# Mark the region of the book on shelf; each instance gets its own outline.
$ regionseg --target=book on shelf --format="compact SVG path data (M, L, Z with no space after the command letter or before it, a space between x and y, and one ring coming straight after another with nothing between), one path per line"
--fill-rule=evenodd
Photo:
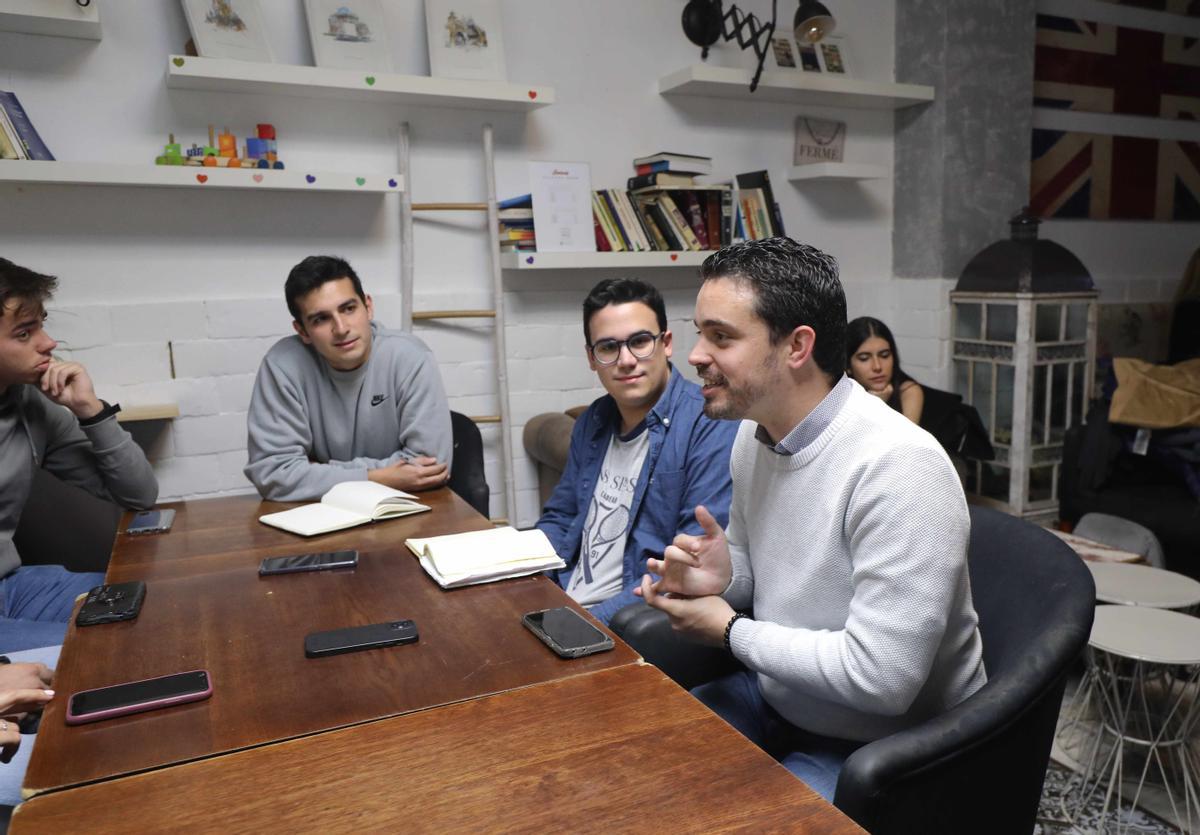
M704 212L697 191L685 191L678 194L683 204L678 204L685 218L695 235L699 244L699 249L704 250L710 249L708 238L707 224L704 218Z
M523 531L506 526L484 530L426 538L409 538L404 544L417 556L422 567L442 588L451 588L522 576L565 567L565 563L557 554L543 532L535 528Z
M431 508L416 501L416 496L370 481L348 481L337 484L321 497L321 501L282 511L259 516L259 522L304 536L312 536L339 530L375 521L389 519L430 510Z
M9 137L21 158L33 160L54 160L55 158L44 143L15 94L0 90L0 109L4 114L6 132L11 127L12 133Z
M616 252L625 251L626 247L618 231L607 202L601 191L595 191L592 195L594 224L598 221L610 250Z
M739 189L758 189L761 193L763 201L762 205L770 220L764 231L763 237L782 236L786 234L779 205L775 200L768 172L763 170L736 175L736 182Z
M509 198L499 201L497 205L499 210L526 208L532 212L532 193Z
M634 199L634 208L647 231L650 235L655 251L670 251L671 247L664 235L648 206L646 201L639 199Z
M656 224L665 238L669 251L684 251L689 249L682 237L682 232L678 230L669 213L661 203L658 196L647 202L647 207Z
M667 151L660 151L648 156L634 159L633 164L638 174L649 173L653 172L638 170L643 166L651 166L657 163L666 163L666 167L658 170L696 174L710 174L712 169L712 157L684 154Z
M527 208L507 208L499 209L498 214L499 221L513 221L528 220L532 225L533 215L532 207Z
M659 204L665 211L677 235L688 250L701 250L701 245L690 225L670 195L665 193L659 196Z
M661 186L694 185L696 176L689 174L684 174L660 172L635 176L628 179L626 187L630 190L634 190L648 187Z

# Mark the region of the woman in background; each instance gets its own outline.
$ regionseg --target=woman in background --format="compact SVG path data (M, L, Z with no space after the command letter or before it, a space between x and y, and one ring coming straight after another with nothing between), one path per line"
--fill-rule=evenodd
M919 423L924 405L924 393L920 385L901 370L900 361L890 329L881 320L864 316L849 322L847 332L847 373L870 393L881 398L894 409L901 412L914 423Z

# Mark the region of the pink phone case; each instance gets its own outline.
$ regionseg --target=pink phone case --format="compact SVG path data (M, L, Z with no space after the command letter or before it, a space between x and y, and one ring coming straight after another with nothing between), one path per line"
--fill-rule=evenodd
M135 713L143 712L206 699L212 695L212 676L205 670L196 670L186 673L174 674L83 691L72 694L67 703L66 724L73 725L88 723ZM75 697L84 693L93 693L129 685L200 672L204 673L207 684L206 689L137 703L81 715L72 713L72 707Z

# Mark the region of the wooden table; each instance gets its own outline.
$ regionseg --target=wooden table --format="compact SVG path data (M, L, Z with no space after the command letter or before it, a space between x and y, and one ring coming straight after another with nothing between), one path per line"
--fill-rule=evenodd
M862 833L854 823L651 666L632 665L561 679L529 688L34 798L17 808L10 827L13 833L85 830L92 835L138 831L382 831L445 832L550 831L802 831L808 833Z
M60 695L46 709L23 788L31 794L178 763L635 662L638 656L620 640L615 650L568 662L553 655L520 622L522 613L571 603L554 582L539 576L444 591L427 576L402 542L406 536L443 533L486 524L467 504L444 490L434 511L307 540L257 523L261 503L248 497L186 503L177 517L177 529L164 536L124 539L117 544L109 579L147 579L147 598L136 621L70 630L56 671L55 688ZM76 691L195 669L210 671L215 693L207 701L80 726L65 725L66 696ZM400 619L414 618L422 635L416 644L314 659L305 658L302 639L310 632ZM361 556L357 569L259 577L256 569L262 556L357 546Z

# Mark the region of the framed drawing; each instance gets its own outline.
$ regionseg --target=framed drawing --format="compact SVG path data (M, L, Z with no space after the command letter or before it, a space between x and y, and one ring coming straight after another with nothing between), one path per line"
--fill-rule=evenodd
M847 75L850 71L846 43L843 38L829 37L815 44L821 70L827 73Z
M501 26L501 18L498 0L424 0L431 75L438 77L505 81L506 77Z
M793 53L790 39L785 37L772 38L772 48L776 64L781 69L795 69L797 65Z
M263 18L257 0L182 0L183 9L198 55L203 57L224 58L271 63L273 58L265 32Z
M390 48L386 34L381 0L305 0L304 5L315 65L322 68L353 69L387 72L393 71Z
M808 72L821 72L821 65L817 53L817 47L809 43L797 41L796 45L800 63L802 70Z

